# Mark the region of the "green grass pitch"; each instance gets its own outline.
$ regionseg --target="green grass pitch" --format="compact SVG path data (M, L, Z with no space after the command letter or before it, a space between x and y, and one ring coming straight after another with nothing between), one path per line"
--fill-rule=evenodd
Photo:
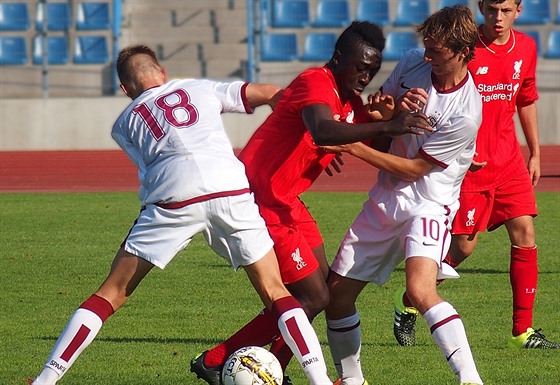
M0 194L0 259L1 263L0 318L0 384L5 385L23 385L39 372L61 330L80 303L94 291L105 277L117 248L138 213L139 203L134 193L34 194L11 194ZM108 320L98 336L59 383L63 385L106 385L205 384L187 370L191 357L222 340L255 315L262 308L243 271L236 273L212 252L200 236L163 271L154 269L123 308ZM462 278L441 285L440 293L456 307L463 319L477 365L486 385L544 385L560 383L560 351L511 351L505 345L511 329L511 296L509 282L509 243L506 232L501 228L493 233L483 233L474 255L458 268ZM425 321L419 318L416 347L404 348L397 345L392 334L392 297L394 290L403 284L404 274L401 264L382 288L370 284L358 302L363 332L362 365L370 385L437 385L456 384L456 379L430 337ZM537 197L541 215L535 220L539 253L540 278L535 310L535 324L552 340L560 341L560 255L558 245L560 218L560 193L538 193ZM332 258L345 231L361 207L366 193L307 193L303 197L322 230L328 255ZM320 315L314 324L322 344L330 375L334 380L335 372L326 341L324 317ZM287 372L295 384L307 384L303 373L293 361Z

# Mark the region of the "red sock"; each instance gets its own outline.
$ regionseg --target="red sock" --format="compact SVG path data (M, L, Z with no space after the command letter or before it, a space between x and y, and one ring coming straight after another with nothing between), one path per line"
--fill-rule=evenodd
M271 312L265 309L251 321L230 337L225 341L208 351L204 363L208 366L222 366L229 355L238 349L245 346L264 346L270 344L276 336L280 336L280 332L277 325L277 320Z
M511 246L510 281L512 289L513 301L513 325L512 332L514 336L524 333L532 325L533 309L537 286L538 275L537 256L537 250L536 246L530 247L523 247Z
M285 371L290 361L293 356L293 353L288 345L287 345L282 337L280 337L273 342L270 348L270 352L276 356L280 363L283 371Z
M459 263L455 263L452 259L449 253L448 253L445 258L444 261L452 267L455 268L459 265Z

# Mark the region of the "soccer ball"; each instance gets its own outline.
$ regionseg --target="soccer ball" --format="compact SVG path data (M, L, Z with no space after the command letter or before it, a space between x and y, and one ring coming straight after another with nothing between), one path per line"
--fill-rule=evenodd
M232 353L225 363L222 372L222 380L224 385L282 385L283 379L283 370L277 358L267 350L261 347L253 346L244 347Z

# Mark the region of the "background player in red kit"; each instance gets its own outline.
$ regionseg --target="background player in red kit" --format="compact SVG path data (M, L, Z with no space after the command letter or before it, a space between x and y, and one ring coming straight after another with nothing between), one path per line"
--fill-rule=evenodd
M308 189L334 158L335 154L324 151L317 146L350 143L382 135L396 135L419 131L414 127L429 129L423 115L405 113L391 121L373 123L367 113L360 95L380 68L385 40L381 28L368 22L353 22L339 37L331 59L324 67L308 69L299 75L285 90L273 112L254 134L240 154L241 161L245 164L250 186L275 245L283 280L290 291L300 302L311 320L328 304L328 292L325 282L328 270L322 238L316 223L298 196ZM271 321L271 313L265 310L228 340L192 360L191 370L210 384L219 385L219 371L228 355L241 346L252 345L263 346L272 342L271 350L279 359L285 369L292 355L281 339L276 326ZM384 106L394 106L394 99L369 98Z
M508 342L509 347L530 349L539 348L560 348L560 344L547 340L540 330L533 330L533 311L538 276L536 240L533 219L537 214L536 202L533 188L540 180L540 156L536 102L538 98L535 76L537 57L536 41L512 28L515 20L522 11L521 0L483 0L478 3L480 11L484 16L484 24L479 27L479 36L474 60L468 64L483 102L483 121L477 137L477 155L473 163L479 170L468 172L462 185L459 209L453 223L453 239L447 261L455 267L472 254L477 243L479 232L486 230L492 231L503 224L506 228L511 242L510 261L510 279L513 297L513 318L512 337ZM401 345L413 345L416 314L414 308L407 308L408 298L396 294L394 334ZM526 165L516 136L513 117L517 110L529 151L529 158Z

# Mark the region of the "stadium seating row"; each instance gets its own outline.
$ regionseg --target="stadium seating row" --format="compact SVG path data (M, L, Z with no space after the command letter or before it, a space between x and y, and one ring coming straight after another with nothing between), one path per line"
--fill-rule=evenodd
M310 10L311 4L309 0L267 0L269 25L274 28L301 28L306 27L329 28L338 28L346 26L353 20L359 20L370 21L382 26L392 25L396 27L409 26L421 23L432 13L430 6L430 0L398 0L396 14L391 17L389 2L393 0L358 0L355 15L351 14L350 0L318 0L316 4L315 15L312 19ZM544 25L553 22L560 25L560 0L558 2L556 17L552 19L552 0L524 0L523 12L516 21L516 25ZM457 4L470 5L470 0L439 0L437 9ZM478 22L482 22L482 15L477 11Z
M32 64L39 65L43 63L43 54L46 49L47 63L50 65L64 65L69 63L69 42L67 36L48 36L46 39L46 46L43 45L45 38L41 35L36 35L32 41ZM76 36L73 42L73 63L78 64L104 64L108 62L109 58L109 52L107 40L106 36ZM27 40L24 36L0 36L0 65L23 65L28 63Z
M303 53L300 57L298 53L297 38L296 33L270 34L264 36L261 56L261 60L266 61L292 61L296 60L307 61L328 61L333 53L333 48L339 34L331 33L310 32L305 37ZM403 52L408 49L419 48L420 46L415 32L401 31L392 31L387 36L386 47L383 54L384 60L399 60Z
M311 32L305 35L303 54L299 55L297 33L268 33L263 36L261 51L261 60L266 62L273 61L328 61L331 57L338 34L326 32ZM403 52L409 49L421 47L415 32L393 30L388 33L386 37L386 44L383 56L385 60L394 61L399 60ZM560 59L560 30L553 30L548 34L546 51L541 55L545 58L556 59ZM538 31L526 31L526 33L535 39L539 48L539 54L541 54L540 43L540 35Z
M45 3L39 2L36 7L35 22L35 29L41 32L45 26L48 31L64 31L68 30L75 24L76 30L102 30L110 28L110 23L109 2L87 2L77 3L75 18L72 15L70 2L51 2ZM28 31L31 27L31 20L29 15L28 4L24 2L2 2L0 5L0 31ZM46 26L42 25L46 19Z

